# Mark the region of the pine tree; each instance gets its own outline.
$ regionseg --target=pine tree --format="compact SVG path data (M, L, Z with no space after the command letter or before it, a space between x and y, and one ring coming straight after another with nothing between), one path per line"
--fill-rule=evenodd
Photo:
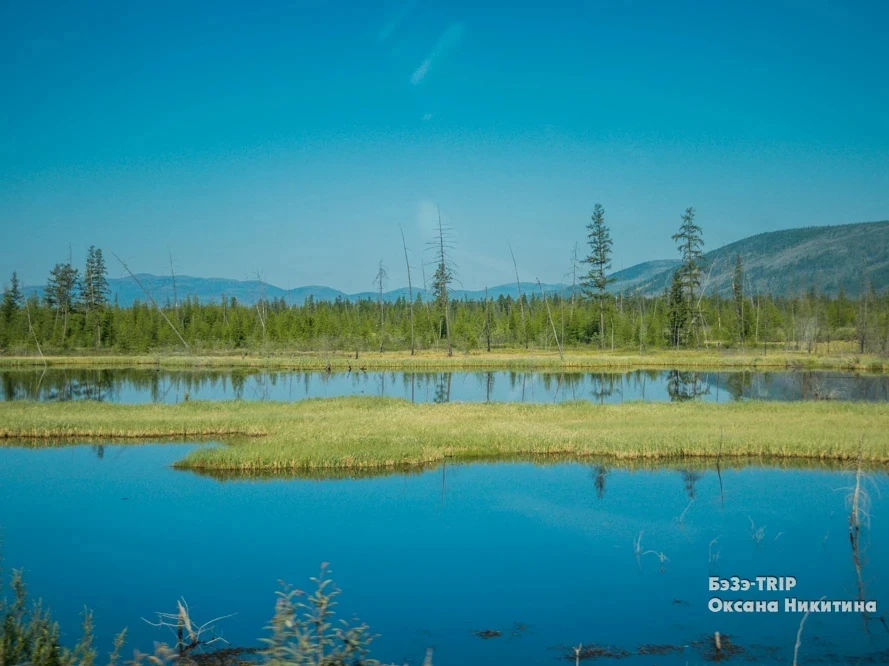
M686 299L680 268L674 272L669 294L668 307L668 319L670 335L670 344L676 348L683 342L689 317L688 302Z
M13 271L9 283L4 289L2 303L2 314L6 322L9 323L15 314L20 308L23 300L20 283L16 271Z
M45 290L44 299L47 305L55 311L56 319L61 315L63 319L63 341L67 338L68 318L74 308L78 294L79 284L79 271L68 264L56 264L50 273Z
M102 342L102 312L107 304L109 289L107 279L107 271L104 261L102 250L92 245L88 249L87 257L82 286L82 298L88 318L94 320L96 328L96 345L101 348Z
M108 302L109 287L107 280L107 271L104 261L102 250L90 245L88 252L83 280L83 299L88 312L104 307Z
M603 206L597 203L594 207L591 223L587 224L588 236L587 242L591 252L583 261L591 267L588 272L582 279L582 287L585 294L589 297L593 297L598 301L600 321L599 332L600 342L604 347L604 315L605 303L608 297L607 287L615 279L607 275L606 271L611 268L611 251L612 243L609 230L605 223L605 212Z
M694 222L695 212L694 208L689 207L684 212L679 232L671 237L678 245L681 257L681 265L677 272L685 295L688 301L688 311L690 319L690 325L697 339L697 328L700 317L697 304L695 300L696 290L700 287L703 261L703 240L701 227Z

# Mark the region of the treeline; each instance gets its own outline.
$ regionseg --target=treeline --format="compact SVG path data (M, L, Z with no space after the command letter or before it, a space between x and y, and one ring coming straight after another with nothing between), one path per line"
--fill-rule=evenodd
M597 203L587 230L588 255L582 259L573 256L572 285L560 294L529 293L472 300L449 298L450 286L456 275L449 230L439 221L430 301L419 296L387 302L382 298L387 271L380 261L376 281L378 298L353 301L316 302L310 297L301 305L290 305L282 299L261 298L251 305L221 294L217 302L201 303L194 297L169 300L158 304L146 290L146 300L125 308L110 300L105 262L101 249L90 246L83 272L68 263L56 265L49 274L42 300L34 294L26 300L15 272L4 288L0 312L0 350L6 354L82 349L106 349L133 353L176 347L203 350L278 348L320 351L368 351L441 349L466 351L497 348L554 349L591 345L602 349L755 346L812 350L819 344L852 343L859 353L886 353L889 346L889 294L871 289L850 300L842 291L833 299L813 291L790 298L749 292L740 255L736 257L730 296L708 294L702 232L692 207L685 210L674 238L682 261L665 293L655 297L629 293L616 295L609 292L612 244L603 206ZM410 265L405 255L410 285Z
M223 296L218 302L201 304L195 297L157 307L145 301L126 308L110 303L90 307L81 300L50 303L31 296L27 301L8 287L0 314L0 346L6 354L37 353L38 343L44 352L81 349L104 349L132 353L183 346L179 334L192 350L283 348L302 350L408 350L411 345L411 309L415 348L447 350L446 332L440 306L417 297L413 304L404 299L382 304L373 300L317 302L309 298L303 305L289 305L280 299L249 305ZM677 336L677 319L681 325L685 313L678 313L673 293L652 297L620 295L603 303L583 297L579 292L562 296L523 295L521 301L510 296L484 300L451 300L448 305L452 342L457 351L503 348L557 349L556 335L563 346L593 346L606 349L656 349L696 343ZM745 296L743 301L704 295L695 314L701 319L700 345L780 347L811 350L816 343L852 342L859 352L886 353L889 335L889 295L866 294L854 300L841 295L832 299L812 293L796 298L773 298L766 295Z

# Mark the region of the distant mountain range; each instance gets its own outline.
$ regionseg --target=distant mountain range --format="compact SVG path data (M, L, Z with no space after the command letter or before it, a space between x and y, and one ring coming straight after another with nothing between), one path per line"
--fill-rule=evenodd
M614 293L635 292L640 286L645 284L662 274L670 275L680 263L678 260L654 260L641 263L611 274L615 281L609 285L609 290Z
M889 288L889 221L831 226L807 227L757 234L729 244L705 254L706 264L702 282L710 293L730 293L736 255L740 254L745 272L745 290L749 293L768 293L774 295L799 295L814 287L816 292L834 296L842 289L850 296L857 295L862 287L870 289L871 284L879 293ZM668 286L672 276L672 270L667 269L639 282L633 287L646 294L660 293Z
M379 293L370 291L350 294L329 287L315 285L298 287L288 290L270 284L252 280L245 281L223 278L204 278L185 275L175 275L175 298L180 301L195 296L202 302L219 301L221 297L234 298L243 303L254 303L258 298L283 299L289 304L302 305L309 297L317 301L333 301L339 298L344 300L377 299ZM130 277L108 279L111 300L116 299L121 306L130 306L137 300L143 302L148 300L142 288ZM174 301L174 282L172 277L142 273L135 276L158 303L162 305ZM518 292L517 284L513 283L488 288L488 296L495 299L501 295L515 297ZM484 290L470 290L454 289L449 292L452 299L481 299L486 294ZM408 298L409 291L406 287L384 292L383 297L385 301L394 301L401 297ZM539 286L535 283L521 282L522 294L539 294ZM561 284L542 284L545 293L551 294L571 288ZM25 290L26 296L35 293L42 296L43 286L27 286ZM419 293L426 301L430 298L429 291L414 288L412 293L415 299Z
M841 288L850 296L856 295L862 284L872 284L880 292L889 287L889 221L801 228L758 234L707 252L704 280L708 292L729 293L736 254L741 255L746 274L745 287L748 293L769 293L775 295L799 294L814 286L817 292L835 296ZM309 296L318 301L377 299L377 294L371 291L350 294L325 286L303 286L288 290L254 280L245 281L222 278L205 278L177 275L175 280L176 296L179 300L196 295L201 302L218 301L222 295L252 304L260 295L272 300L282 298L289 304L303 304ZM655 260L638 264L612 274L615 280L610 286L611 292L659 294L668 286L679 260ZM131 277L108 279L112 296L124 307L146 299L145 294ZM172 302L174 297L173 278L139 273L137 278L160 304ZM511 283L488 288L489 297L518 296L517 284ZM485 291L454 289L450 295L456 299L479 299L484 297ZM571 286L559 283L542 285L547 294L571 294ZM409 296L407 287L384 292L384 299L390 301ZM540 294L536 283L524 282L520 287L523 294ZM42 294L43 287L25 287L25 292ZM425 300L429 299L428 291L414 289L414 298L419 292Z

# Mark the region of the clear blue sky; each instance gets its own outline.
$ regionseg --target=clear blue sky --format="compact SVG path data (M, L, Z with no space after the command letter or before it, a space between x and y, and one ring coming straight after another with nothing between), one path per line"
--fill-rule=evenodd
M510 242L524 279L561 280L595 202L603 202L614 239L614 268L677 254L670 238L685 206L696 206L708 249L763 230L889 219L889 1L790 0L735 2L550 1L538 3L300 0L288 2L33 2L0 4L0 281L16 268L28 284L42 283L54 262L67 260L69 242L75 263L81 264L88 244L116 251L137 271L163 273L171 250L178 273L241 278L258 268L279 287L324 284L351 292L369 289L379 259L388 264L391 288L407 284L398 226L402 225L417 268L438 204L454 230L460 274L466 289L511 281ZM122 273L109 254L112 277Z

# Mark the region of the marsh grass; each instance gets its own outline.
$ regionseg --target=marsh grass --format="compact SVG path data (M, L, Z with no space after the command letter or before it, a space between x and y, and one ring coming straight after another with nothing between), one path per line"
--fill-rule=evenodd
M38 446L61 441L100 442L161 440L186 442L222 441L225 445L196 449L176 466L190 469L256 471L393 468L423 466L449 461L528 457L608 458L614 461L628 460L703 459L750 457L781 459L860 460L869 463L889 463L889 404L807 402L791 403L630 403L607 405L573 402L557 404L477 403L415 404L399 399L362 396L358 397L311 399L294 403L227 401L137 405L111 404L87 401L72 403L7 402L0 404L0 443L12 444L27 441Z
M0 356L0 367L60 366L75 367L154 367L177 368L216 367L274 368L303 370L338 371L369 369L417 370L500 369L644 369L648 368L693 369L741 368L782 369L834 369L866 371L880 373L889 369L885 359L878 356L837 352L829 354L773 349L764 354L761 349L731 349L657 350L645 353L629 350L606 351L586 349L566 349L563 360L558 353L541 350L502 349L490 352L476 351L449 356L443 351L418 351L413 355L408 351L363 354L358 361L350 351L314 352L294 352L287 350L258 350L204 354L164 353L134 355L85 353L50 356Z

